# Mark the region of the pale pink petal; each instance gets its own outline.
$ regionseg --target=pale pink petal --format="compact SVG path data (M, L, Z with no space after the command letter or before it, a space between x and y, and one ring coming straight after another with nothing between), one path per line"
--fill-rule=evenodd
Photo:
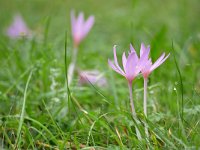
M132 52L136 52L133 46L132 45L131 43L130 46L130 51Z
M131 43L130 46L130 51L135 53L136 54L136 58L138 62L138 58L139 59L137 54L135 50L132 45Z
M144 66L141 71L143 76L145 77L149 77L147 76L151 73L151 69L152 63L151 59L149 59Z
M141 43L140 53L140 57L141 57L146 49L145 45L143 44L145 43Z
M107 79L105 78L103 73L97 70L85 70L83 71L79 71L79 83L80 85L87 84L96 84L98 86L103 87L101 86L106 86L107 84Z
M114 57L114 61L115 65L120 72L124 72L120 67L118 63L116 52L116 45L114 45L113 49Z
M127 60L125 52L124 52L122 56L122 62L124 70L125 71L125 67L127 62ZM127 72L125 72L125 73L126 73Z
M90 16L86 22L85 22L83 30L83 37L85 37L88 33L92 27L94 23L94 19L95 21L94 16Z
M165 53L162 54L155 63L152 65L152 67L151 67L151 71L155 70L158 67L169 57L170 54L167 55L167 56L165 57ZM165 57L165 58L164 58Z
M77 36L75 37L77 41L78 39L79 43L83 38L83 33L84 19L84 14L81 12L78 17L76 21L76 27L75 25L76 31L75 32L76 34L75 35Z
M161 62L161 64L170 56L170 52Z
M140 68L144 68L146 63L148 62L148 59L150 51L150 47L149 47L146 49L144 49L144 45L142 43L140 51L143 49L144 51L139 54L141 54L140 58L138 62L138 67Z
M149 54L150 50L150 46L148 44L147 48L144 44L143 42L141 45L140 52L140 56L141 58L144 53L148 53L147 57Z
M82 11L81 14L80 12L77 18L77 22L76 22L80 27L81 28L84 22L84 15Z
M163 53L156 61L156 63L155 61L151 68L152 71L159 66L159 64L164 57L165 57L165 53Z
M126 77L127 79L132 80L136 77L134 76L137 76L137 71L136 70L138 61L137 63L137 54L134 52L133 52L130 54L129 55L127 59L127 62L125 67Z
M124 76L125 76L125 73L117 68L112 62L112 60L111 62L108 58L108 63L111 68L118 73Z

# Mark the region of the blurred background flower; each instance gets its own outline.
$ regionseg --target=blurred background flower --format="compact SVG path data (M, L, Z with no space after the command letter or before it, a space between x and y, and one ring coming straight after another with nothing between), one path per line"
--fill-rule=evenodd
M16 15L14 16L12 24L8 27L7 31L7 35L11 38L26 37L31 37L32 34L30 29L27 26L21 15L17 14L19 15Z
M103 87L107 86L107 80L102 72L101 72L97 70L80 70L78 71L79 77L79 85L89 84L93 84L99 86L99 87Z
M78 47L78 46L80 43L85 37L88 33L92 27L94 23L94 16L90 16L85 22L84 17L84 16L83 12L79 13L78 17L76 19L74 12L75 11L71 11L71 22L72 34L74 45L74 47Z

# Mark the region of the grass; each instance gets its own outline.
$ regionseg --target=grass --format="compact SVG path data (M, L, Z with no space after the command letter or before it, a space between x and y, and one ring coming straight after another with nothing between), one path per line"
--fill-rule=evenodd
M1 1L0 10L1 23L0 28L0 101L0 149L134 149L196 149L200 147L199 141L200 131L199 119L200 109L200 64L199 60L200 52L200 27L199 14L200 6L198 0L187 1L183 0L162 2L157 0L141 1L126 1L114 0L108 1L104 0L98 1L87 0L78 2L70 0L64 1L54 1L50 2L46 0L24 1L25 0L15 1ZM143 94L143 80L140 75L133 83L133 93L136 110L140 123L136 124L131 117L127 84L124 78L111 70L108 66L107 59L113 57L112 48L114 44L118 44L118 53L119 57L125 49L126 51L131 42L138 52L141 42L151 45L151 55L154 62L163 51L172 53L168 60L151 74L148 85L148 118L144 117L142 106ZM78 86L78 75L76 74L71 86L67 87L66 74L66 69L71 60L72 50L72 41L70 27L70 9L82 11L88 16L92 14L95 16L95 24L91 31L81 44L78 54L77 67L82 70L97 69L104 73L107 80L108 85L104 87L99 87L95 85ZM5 34L5 30L12 20L13 15L17 12L21 14L35 34L34 39L25 39L11 40ZM144 122L148 123L150 138L145 138ZM135 124L141 132L142 140L137 139L135 131Z

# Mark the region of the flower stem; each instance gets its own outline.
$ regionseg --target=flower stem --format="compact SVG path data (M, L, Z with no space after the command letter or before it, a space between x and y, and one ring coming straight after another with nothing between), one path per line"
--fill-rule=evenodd
M133 100L132 91L132 82L128 82L129 91L130 97L130 103L132 115L133 118L136 122L137 124L138 122L136 114ZM141 140L141 135L137 127L135 125L136 130L136 134L138 139Z
M72 60L68 68L68 85L70 85L72 81L74 73L76 62L77 58L77 54L78 48L76 47L74 47L73 51Z
M144 109L144 113L147 118L147 78L144 78L144 103L143 104L144 108L142 109Z
M136 115L135 108L134 109L134 104L132 94L132 83L129 82L128 84L130 97L130 103L132 115L135 120Z
M144 78L144 99L143 106L145 117L147 117L147 84L148 78ZM147 137L149 137L147 125L147 123L145 123L145 132Z

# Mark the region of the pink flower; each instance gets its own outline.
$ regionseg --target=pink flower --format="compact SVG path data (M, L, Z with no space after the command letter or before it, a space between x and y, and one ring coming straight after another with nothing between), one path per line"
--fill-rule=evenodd
M7 30L7 35L11 38L17 38L21 36L31 36L31 32L26 25L26 24L20 15L16 15L14 18L13 22Z
M122 58L123 69L119 66L116 53L116 44L113 48L114 58L114 65L109 59L108 62L110 66L110 67L118 73L125 77L128 81L130 84L134 79L137 76L141 70L141 67L144 66L145 63L144 58L148 57L149 51L147 50L145 54L144 52L141 58L142 59L139 59L135 50L131 44L130 45L130 51L127 58L125 52L123 53Z
M72 35L74 43L74 45L76 48L85 37L88 33L92 27L94 23L94 16L90 16L85 22L84 19L84 14L82 13L79 14L77 18L76 19L73 11L71 13L71 21Z
M95 84L100 87L106 86L107 84L106 78L104 77L103 73L102 73L97 70L86 70L82 71L79 71L79 83L80 85L89 84Z
M148 77L152 71L156 69L158 67L168 58L170 54L168 54L165 58L165 53L163 53L157 60L153 65L152 62L151 58L148 58L148 54L146 58L143 58L146 60L144 60L145 62L141 70L142 74L144 78L148 78ZM150 46L145 47L145 46L142 42L140 52L140 56L141 58L144 53L149 53L150 49Z

